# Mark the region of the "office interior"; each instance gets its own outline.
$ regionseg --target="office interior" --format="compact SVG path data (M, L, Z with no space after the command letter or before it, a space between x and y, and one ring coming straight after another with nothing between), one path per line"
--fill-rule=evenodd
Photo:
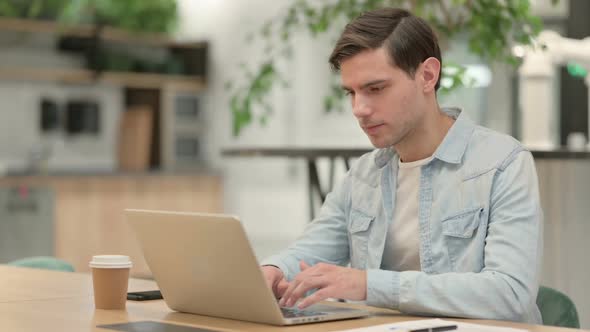
M348 162L354 163L355 151L371 150L371 145L344 102L337 110L325 111L325 96L329 94L334 78L327 61L338 31L314 36L302 29L289 36L297 46L278 62L285 84L275 84L266 99L267 107L255 106L251 121L236 134L231 104L236 88L248 83L248 69L255 68L268 50L259 32L264 22L283 16L294 0L176 0L177 22L169 34L140 32L89 24L64 26L33 18L0 16L0 240L0 265L29 257L52 256L71 264L76 272L89 272L88 261L95 254L125 254L133 259L132 277L148 278L152 277L129 226L125 222L122 211L126 208L223 213L239 216L259 260L294 242L319 208L322 199L315 185L324 193L345 174ZM590 232L588 196L590 189L590 167L588 103L590 52L584 62L553 65L555 76L551 83L550 98L549 146L531 146L538 172L544 216L544 253L541 283L567 294L576 304L582 328L590 328L590 269L586 255L590 248L586 238ZM458 88L438 98L442 106L459 106L477 123L522 140L529 117L524 116L520 67L499 63L490 63L472 54L462 33L444 47L443 57L465 66L476 83ZM583 0L531 0L532 13L541 17L544 27L572 40L590 38L590 2ZM311 181L311 161L318 181Z

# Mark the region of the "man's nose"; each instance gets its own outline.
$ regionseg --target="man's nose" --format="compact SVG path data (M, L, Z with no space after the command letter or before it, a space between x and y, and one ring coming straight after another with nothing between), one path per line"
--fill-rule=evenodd
M356 98L353 103L352 107L354 116L359 119L367 117L371 114L371 109L366 101L361 98Z

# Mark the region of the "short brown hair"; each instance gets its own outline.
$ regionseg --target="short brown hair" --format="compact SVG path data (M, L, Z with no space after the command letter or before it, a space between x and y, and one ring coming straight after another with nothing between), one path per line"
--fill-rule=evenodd
M442 63L442 58L436 35L428 24L422 19L403 9L395 8L380 8L362 14L347 25L340 37L330 57L329 61L333 70L339 71L341 62L365 50L370 50L385 47L390 56L391 64L401 69L413 78L416 70L421 63L430 57L435 57ZM440 85L440 70L439 78L435 86L436 91Z

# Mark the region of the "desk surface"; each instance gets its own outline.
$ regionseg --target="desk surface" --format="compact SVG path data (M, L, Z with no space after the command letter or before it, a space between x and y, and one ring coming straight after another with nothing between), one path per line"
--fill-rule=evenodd
M96 328L96 325L148 320L161 321L183 325L188 325L223 331L332 331L422 318L403 315L395 311L371 308L373 315L369 318L286 327L280 327L180 313L171 311L162 300L141 302L128 301L126 310L94 310L91 276L87 274L70 273L38 270L5 266L0 266L0 331L18 332L23 331L112 331ZM470 320L470 322L522 328L537 332L564 332L573 330L560 328L493 321ZM155 289L156 285L153 281L136 279L131 279L129 289L134 291Z

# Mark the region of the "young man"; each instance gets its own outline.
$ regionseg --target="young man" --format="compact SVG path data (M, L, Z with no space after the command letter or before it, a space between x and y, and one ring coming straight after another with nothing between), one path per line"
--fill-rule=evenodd
M540 313L535 303L541 258L542 220L535 167L531 154L513 138L475 125L458 109L440 109L436 96L441 70L441 56L437 40L431 28L421 19L404 10L389 8L365 13L346 26L330 58L332 67L341 71L342 86L350 96L354 116L377 149L361 157L345 178L326 199L318 218L309 224L303 236L285 251L264 261L262 269L281 305L305 307L328 298L363 300L369 305L396 309L409 314L451 316L541 323Z

